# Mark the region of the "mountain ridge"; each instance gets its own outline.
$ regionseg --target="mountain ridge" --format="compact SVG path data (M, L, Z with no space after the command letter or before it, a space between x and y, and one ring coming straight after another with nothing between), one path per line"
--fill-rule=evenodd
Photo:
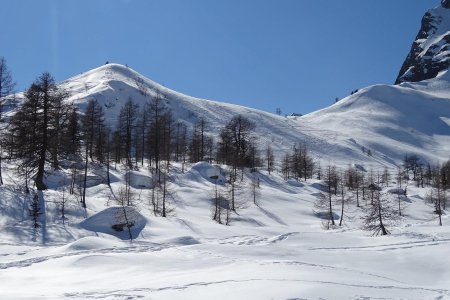
M307 128L293 118L278 115L260 110L239 105L192 97L172 90L157 83L126 66L110 63L80 74L64 81L59 84L71 94L68 100L78 106L82 112L89 99L96 99L103 107L110 127L115 125L122 104L130 97L141 106L158 93L162 94L167 100L167 106L171 108L175 120L179 121L187 125L189 132L202 117L208 121L208 133L217 139L220 131L231 118L239 114L247 118L256 124L255 134L258 138L258 145L262 151L269 143L278 154L279 158L297 143L305 142L318 157L326 157L331 160L326 150L330 148L327 130L321 130L327 137L310 133L315 129ZM365 160L364 156L359 154L359 150L353 149L355 158L360 161ZM348 151L348 145L334 145L337 151Z
M450 145L448 126L445 120L450 120L450 110L449 75L445 72L438 78L415 83L403 83L399 85L375 85L364 88L329 107L300 117L286 117L243 106L188 96L165 87L143 76L129 67L118 64L107 64L72 77L58 84L70 93L68 100L78 106L83 113L88 100L95 99L103 106L108 125L114 128L121 107L129 97L142 106L159 92L167 99L167 106L172 109L175 120L184 123L190 132L200 118L205 118L209 124L207 134L216 139L228 120L240 113L256 124L255 134L261 152L268 144L274 149L278 160L297 143L305 143L317 161L342 165L350 163L394 166L399 164L405 154L412 153L418 154L425 160L433 163L446 161ZM424 111L430 111L434 106L437 113L428 113L426 118L422 115ZM362 149L370 149L372 153L369 157ZM409 109L411 105L418 105L422 109ZM436 107L435 100L444 103ZM400 124L395 123L400 121L394 116L401 116ZM429 147L442 149L437 152Z
M68 101L74 103L83 112L88 101L93 99L103 106L108 125L114 128L122 105L131 97L141 107L159 92L166 100L166 105L171 108L175 120L185 124L190 132L202 117L208 122L207 134L217 139L221 130L230 119L239 114L256 124L255 135L258 139L258 146L262 150L271 144L279 159L297 143L305 143L317 160L338 164L361 163L392 166L399 164L406 153L416 153L431 163L442 162L448 158L446 152L450 150L450 146L448 126L450 118L448 104L450 97L450 74L444 66L450 59L450 52L446 50L435 53L441 55L443 63L435 76L429 79L407 81L406 72L398 85L375 85L364 88L331 106L301 117L286 117L239 105L192 97L170 89L140 74L127 66L113 63L106 64L72 77L58 84L70 93ZM450 22L449 0L445 0L440 7L431 10L425 14L446 16L439 19L432 17L418 35L419 39L413 45L413 49L422 49L421 57L435 48L436 41L441 41L443 36L450 37L447 26ZM407 68L412 75L413 70L421 70L422 65L410 66L405 62L402 70ZM368 156L360 149L370 149L372 155ZM411 110L411 105L421 107ZM436 105L436 100L442 103Z
M361 163L397 165L406 153L415 153L430 162L443 161L447 158L446 151L450 151L446 141L441 143L450 133L447 123L441 120L450 119L449 100L450 76L445 71L437 78L415 83L403 83L399 85L375 85L367 87L329 107L308 114L302 117L286 117L243 106L188 96L165 87L125 66L117 64L108 64L84 73L62 83L63 87L75 92L69 99L82 108L87 99L94 98L105 106L105 110L110 119L110 125L114 126L121 104L130 96L138 103L149 101L157 92L163 94L176 119L191 128L203 117L210 123L208 133L216 138L227 121L237 114L241 114L247 117L257 125L255 135L259 137L259 145L261 149L271 144L280 156L291 149L295 143L302 142L307 144L317 159L342 164L350 162ZM93 84L86 95L81 91L86 81ZM372 157L368 157L360 151L363 147L372 150ZM439 146L443 150L429 152L427 145L435 147ZM401 121L394 117L401 116ZM424 118L423 111L428 112ZM373 136L368 140L365 136ZM377 143L373 137L381 141ZM436 101L442 102L437 106Z

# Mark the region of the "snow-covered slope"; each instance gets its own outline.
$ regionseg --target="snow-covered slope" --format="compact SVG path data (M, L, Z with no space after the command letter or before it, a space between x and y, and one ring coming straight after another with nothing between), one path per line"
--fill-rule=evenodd
M444 299L450 297L450 263L442 258L450 241L450 214L443 217L444 226L440 227L424 199L428 190L408 185L408 197L402 198L403 216L396 225L389 227L393 235L375 238L361 230L361 218L370 206L370 199L362 200L359 209L352 200L345 208L343 226L326 231L314 205L323 187L322 181L314 179L303 182L283 179L279 172L259 171L258 206L253 203L251 179L254 174L247 172L237 191L238 211L231 214L231 226L219 225L211 219L214 187L211 176L222 174L221 166L212 166L204 162L187 167L185 174L177 163L172 166L171 192L174 196L168 205L175 210L168 218L156 217L152 211L149 184L151 175L145 167L133 172L131 186L139 222L132 233L135 238L133 243L120 240L127 237L127 232L116 233L110 228L118 210L113 195L123 187L126 170L119 165L111 170L112 184L111 189L101 180L105 174L105 168L88 170L93 183L87 190L87 210L80 207L78 195L67 195L70 170L62 170L48 177L50 189L40 194L44 213L40 218L41 228L33 229L28 210L31 198L18 188L22 179L16 176L14 161L3 168L5 185L0 188L0 280L4 284L0 291L5 298L18 299L130 299L141 298L164 299L418 299ZM449 80L446 74L432 80L395 86L379 85L368 87L325 109L299 118L286 118L240 106L193 98L171 91L120 65L107 65L67 80L61 84L71 92L70 100L83 108L88 99L96 99L103 104L110 123L114 124L120 106L130 95L139 103L144 103L157 89L165 94L176 118L191 126L203 115L210 123L213 136L235 114L243 114L255 122L261 145L270 142L281 154L297 141L306 141L316 157L321 158L323 164L333 161L342 166L358 162L367 167L373 164L392 166L400 162L405 153L417 153L432 163L445 160L450 149L450 128ZM61 197L66 199L66 220L61 218ZM339 202L334 202L336 218L341 218ZM226 193L227 186L219 185L220 193ZM147 89L148 97L142 94L143 83ZM383 193L396 186L392 181ZM372 157L363 152L362 147L372 152ZM397 201L393 194L390 201Z
M174 164L172 173L174 177L171 187L174 198L169 205L176 210L166 218L154 216L149 202L151 191L147 188L133 188L134 211L138 212L138 227L133 232L135 239L132 243L121 240L123 233L116 233L110 228L120 211L110 196L124 185L124 169L110 170L116 179L111 190L103 183L87 189L87 211L77 203L77 196L66 193L66 220L61 218L62 185L64 172L58 174L51 189L41 193L44 204L40 221L41 227L35 230L28 215L29 197L17 188L14 178L14 165L5 165L5 185L0 186L0 282L0 292L5 299L259 299L444 299L450 297L450 262L444 258L450 242L450 218L447 214L443 219L444 226L439 227L424 199L427 190L408 185L409 196L402 199L403 217L396 226L389 226L392 235L383 237L371 237L371 233L360 231L361 217L370 205L370 199L361 200L361 207L357 208L355 202L347 203L342 227L337 226L332 230L324 230L320 216L315 213L314 203L323 186L319 180L310 180L306 182L286 181L277 173L259 172L258 206L253 203L250 177L255 174L247 173L236 194L239 203L237 213L232 213L230 226L220 225L212 220L211 200L214 193L214 185L209 177L221 167L198 162L185 173L180 172L180 165ZM336 217L340 217L339 202L335 202ZM139 172L143 176L149 176L143 167ZM226 188L220 184L219 189L222 194ZM396 186L391 183L384 191Z
M129 67L118 64L107 64L64 81L60 84L71 94L68 100L79 106L82 112L85 108L88 99L95 99L103 106L107 121L111 126L115 126L120 109L130 96L142 108L145 102L150 101L158 91L167 99L167 106L171 108L174 118L178 121L184 122L190 131L203 116L208 122L208 133L215 137L227 122L236 115L241 114L256 124L255 138L262 150L269 144L274 148L276 156L280 159L282 154L291 149L297 143L306 143L316 158L326 161L335 161L339 163L362 162L377 163L379 159L369 158L361 153L360 149L347 140L341 141L336 134L336 132L325 127L319 130L312 128L301 122L297 122L295 118L288 118L259 110L232 104L195 98L177 92L160 85L136 72Z
M377 155L385 161L398 162L406 154L414 153L431 163L441 162L449 158L450 144L450 84L445 77L413 84L407 83L398 86L384 85L378 85L367 87L327 108L307 115L299 119L298 122L310 128L317 128L317 130L325 130L334 131L341 141L350 140L359 146L360 150L364 147Z
M324 188L323 182L314 178L306 181L285 180L278 170L270 174L262 169L255 173L245 172L235 191L237 211L230 214L230 226L221 225L212 220L212 199L217 191L223 195L230 194L225 167L204 162L185 166L173 162L170 180L169 216L165 218L154 215L151 200L152 174L144 166L131 171L119 164L110 170L111 188L105 184L106 168L94 164L89 167L86 196L87 209L81 208L79 186L74 194L68 193L72 170L49 171L46 178L49 189L26 194L21 187L24 179L17 175L15 161L3 161L4 184L0 189L0 294L7 299L289 299L450 299L450 262L444 258L450 242L450 214L443 215L443 226L438 226L432 206L425 201L429 187L419 188L412 182L407 183L408 196L398 197L388 191L397 188L397 182L388 182L381 194L392 203L402 207L402 217L388 228L392 235L376 238L361 230L362 217L371 206L369 197L360 200L360 206L356 206L354 191L347 190L348 201L342 215L339 196L331 203L337 220L342 218L343 224L324 231L323 214L314 205ZM257 125L255 135L261 148L270 143L279 158L297 142L305 142L321 164L335 163L343 167L355 162L366 168L392 167L400 163L405 154L415 153L432 164L447 160L450 152L450 74L442 69L436 78L417 82L367 87L329 107L302 117L288 118L241 106L190 97L167 89L123 65L108 64L66 80L60 85L71 93L68 101L74 102L83 111L89 99L96 99L104 108L108 123L114 126L121 107L129 97L141 106L158 92L163 94L176 119L191 127L203 116L209 123L209 132L213 137L234 115L243 114ZM133 206L123 208L115 199L125 184L126 173L130 179ZM41 213L38 218L40 228L34 228L28 210L34 194L38 195ZM23 99L19 99L8 108L10 115ZM130 219L133 225L128 232L123 228ZM256 175L260 184L256 191L253 183ZM450 5L449 0L444 0L441 10ZM124 241L131 235L134 242ZM64 202L65 218L61 215Z
M265 128L272 126L276 130L277 126L283 128L289 126L289 122L286 122L285 118L257 110L236 105L223 103L190 97L171 90L158 84L127 67L117 64L108 64L65 81L61 85L71 92L72 96L69 100L71 100L82 108L88 99L95 99L100 103L104 105L105 113L110 124L114 126L120 109L124 102L130 97L142 108L144 103L151 100L157 91L161 93L168 101L167 105L172 109L175 118L184 122L188 125L192 126L203 117L209 122L212 132L214 132L234 116L239 113L245 115L260 125L257 127ZM286 133L283 129L281 133Z
M172 109L175 119L185 123L190 130L203 116L209 124L208 133L217 138L219 131L233 117L239 114L243 115L256 124L255 136L262 150L269 144L275 149L278 159L296 143L302 142L306 143L314 156L324 164L333 163L344 165L351 163L392 166L398 164L406 153L415 153L431 163L441 162L447 159L448 150L450 146L447 120L450 120L449 105L449 77L445 72L439 78L415 84L403 84L399 86L379 85L366 88L325 109L300 117L285 117L246 107L187 96L160 85L125 66L117 64L108 64L66 80L60 84L71 94L68 100L74 103L83 111L89 99L95 99L103 106L108 123L114 127L121 107L130 96L141 107L159 92L167 99L167 105ZM371 151L370 156L363 152L363 148Z
M397 164L407 154L417 154L426 162L433 164L440 163L449 158L450 146L450 74L448 70L450 59L450 0L443 0L441 6L430 10L426 13L422 23L422 27L412 47L411 51L403 65L396 83L400 85L378 85L367 87L329 107L298 119L298 123L316 132L324 130L335 133L337 144L344 145L345 141L350 141L360 149L375 155L375 159L383 163Z

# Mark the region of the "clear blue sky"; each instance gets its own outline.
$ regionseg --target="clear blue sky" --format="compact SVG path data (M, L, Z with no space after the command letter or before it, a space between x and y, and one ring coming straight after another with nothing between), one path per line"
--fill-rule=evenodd
M20 90L27 88L38 75L47 70L59 81L101 65L107 61L126 64L142 74L172 89L197 97L240 104L273 112L279 106L284 113L296 112L305 113L328 106L337 97L342 98L355 89L373 84L393 82L420 26L421 19L426 10L440 4L439 0L342 0L114 0L0 0L0 55L5 57Z

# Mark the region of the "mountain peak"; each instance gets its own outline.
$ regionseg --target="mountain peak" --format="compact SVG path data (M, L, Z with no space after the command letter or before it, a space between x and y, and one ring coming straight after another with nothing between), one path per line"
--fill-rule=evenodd
M441 6L426 12L422 20L421 27L412 45L409 53L402 66L395 83L399 84L403 82L417 82L437 77L449 68L450 64L450 54L448 50L450 46L450 0L441 0Z
M109 82L114 81L119 81L136 86L145 82L149 83L151 85L155 86L155 88L162 89L159 85L142 75L128 66L116 63L107 63L97 67L90 70L77 75L62 82L62 84L67 84L72 85L76 82L85 82L85 85L102 85L106 86Z
M134 77L138 75L141 76L141 75L132 69L127 65L124 65L116 63L107 63L103 65L93 69L87 72L96 73L116 74L120 74L127 77Z
M129 65L124 65L117 63L105 63L105 64L97 68L98 69L107 69L115 71L123 72L123 71L131 69L127 66Z

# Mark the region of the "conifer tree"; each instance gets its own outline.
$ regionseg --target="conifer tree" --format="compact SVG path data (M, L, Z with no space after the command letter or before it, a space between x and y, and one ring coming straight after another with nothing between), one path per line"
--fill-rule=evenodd
M146 105L146 109L148 113L149 121L149 130L147 136L147 147L148 155L150 159L150 164L153 160L155 170L159 172L161 158L162 136L163 125L162 123L165 115L167 114L168 110L166 106L167 99L157 90L155 94L150 102Z
M102 143L103 139L103 135L102 131L105 127L104 122L104 115L102 107L94 100L89 100L81 122L82 134L84 142L84 148L85 154L83 189L81 200L81 203L84 208L86 208L86 198L87 176L89 157L92 161L94 157L94 153L99 160L102 160L103 156L103 151L100 150Z
M19 172L32 173L36 172L35 179L36 189L43 190L47 188L44 182L45 168L47 162L51 162L54 168L58 167L59 150L61 146L59 141L62 132L58 133L55 131L62 128L61 120L67 120L66 110L63 101L67 96L67 93L57 87L52 76L48 73L43 73L30 87L25 93L25 101L11 120L10 130L12 151L16 157L21 159L18 168Z
M134 103L133 99L130 97L121 109L119 116L117 127L117 131L119 134L123 153L123 157L125 157L128 168L131 169L133 168L132 158L133 156L132 149L133 151L134 133L137 127L137 117L138 105Z
M4 57L0 57L0 122L2 122L3 103L4 97L9 95L14 92L15 84L13 80L10 70L9 70ZM3 127L0 123L0 185L4 184L3 183L2 174L2 168L3 144Z

